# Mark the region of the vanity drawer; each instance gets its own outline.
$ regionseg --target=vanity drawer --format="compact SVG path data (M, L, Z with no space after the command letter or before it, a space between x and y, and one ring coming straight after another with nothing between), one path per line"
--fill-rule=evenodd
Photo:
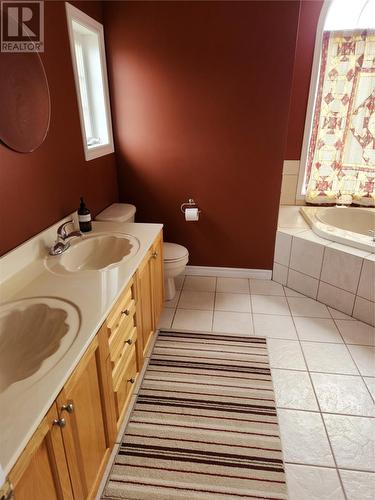
M132 352L134 347L137 340L137 330L135 326L134 326L126 340L122 343L121 347L113 360L111 358L112 368L113 366L112 373L113 382L114 388L117 384L119 379L121 378L124 367L127 363L131 352Z
M118 382L114 386L114 391L116 412L117 420L121 420L122 415L125 409L127 401L131 394L136 380L137 374L136 351L135 346L131 346L130 351L123 369L120 375Z
M112 360L114 355L115 356L119 349L119 345L122 345L124 341L126 341L130 334L132 329L135 325L134 316L136 308L135 307L135 303L132 299L126 310L127 314L123 314L122 317L116 327L116 329L113 329L109 337L109 349L111 360Z
M132 279L131 281L116 303L111 312L107 318L106 323L108 331L110 337L117 329L120 323L128 315L127 312L128 310L128 313L134 304L135 306L134 283Z

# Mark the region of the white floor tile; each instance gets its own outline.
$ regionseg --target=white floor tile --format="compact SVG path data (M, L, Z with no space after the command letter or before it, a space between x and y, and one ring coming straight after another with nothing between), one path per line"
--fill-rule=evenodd
M295 317L294 320L298 335L301 340L308 341L324 342L339 343L343 343L342 338L332 319L313 318Z
M216 288L216 277L192 276L186 276L183 287L184 290L195 291L199 291L214 292Z
M251 309L250 294L232 293L217 293L215 299L215 310L237 312L246 312L250 313Z
M299 297L304 298L304 295L301 293L297 291L287 287L284 287L284 291L286 296L291 297Z
M218 277L217 280L217 287L216 292L245 293L250 293L249 287L249 283L248 279L244 278L222 278Z
M276 403L278 407L301 410L306 410L319 411L319 410L309 376L306 372L286 370L276 369L272 369L272 377L276 399Z
M186 309L209 310L213 309L214 305L215 292L205 292L187 291L183 290L181 293L180 299L178 304L178 308Z
M367 388L361 377L344 375L312 373L311 375L320 406L322 412L337 413L352 415L367 416L375 416L375 404L369 393Z
M342 468L357 469L365 471L375 471L375 419L355 416L343 416L339 415L323 414L329 438L331 443L338 467Z
M213 311L187 310L189 309L177 309L173 323L172 327L176 329L186 330L211 331L213 314Z
M328 309L325 305L318 302L310 298L290 297L287 298L292 314L295 316L311 317L324 318L331 318Z
M347 315L342 312L330 307L328 307L328 309L334 319L345 320L350 320L354 321L355 319L351 316Z
M331 469L319 467L290 464L286 464L286 474L288 490L288 496L289 500L343 500L345 499L336 469Z
M327 466L334 466L334 462L322 420L321 414L317 413L293 410L279 409L278 412L279 424L284 456L284 461L289 462L303 464Z
M270 280L250 279L250 288L251 294L265 295L269 295L284 296L283 286L278 283L274 281Z
M253 314L254 327L255 335L268 337L270 338L297 339L297 335L295 327L291 316L286 316L263 314Z
M327 373L337 373L353 375L358 375L358 371L350 356L350 355L345 345L308 342L301 342L303 350L309 370L311 371Z
M267 341L270 364L271 368L276 368L306 371L306 366L303 357L299 342L290 340L278 339L272 339L272 338Z
M339 471L348 500L375 500L375 473L363 472L352 471L346 470L341 470Z
M348 347L362 376L375 377L375 347L369 346L365 346L349 345Z
M374 400L375 400L375 377L364 377L365 382Z
M356 320L352 321L342 320L336 320L336 324L346 343L350 344L367 345L375 345L375 328L362 322Z
M252 309L254 313L273 314L278 315L290 315L289 308L285 297L277 296L251 295Z
M165 300L164 303L164 307L167 308L175 308L177 307L181 291L182 290L176 290L176 293L173 299L171 300Z
M221 311L214 311L213 328L214 332L228 333L249 334L253 334L252 318L250 313L229 312Z
M158 325L158 328L169 328L171 327L175 311L174 309L168 308L164 308L161 314Z

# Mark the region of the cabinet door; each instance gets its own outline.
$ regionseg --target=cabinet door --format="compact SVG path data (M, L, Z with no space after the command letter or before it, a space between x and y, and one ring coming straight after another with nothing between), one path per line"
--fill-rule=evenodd
M164 282L163 259L163 237L161 232L153 245L152 250L152 259L151 263L152 277L152 287L153 309L153 313L154 329L156 329L159 321L161 312L163 307L164 297Z
M55 403L44 418L9 475L10 480L14 488L14 500L39 500L43 499L54 500L72 500L73 498L64 448L60 427L56 424L59 419Z
M151 251L149 251L140 266L137 273L137 316L140 316L140 320L137 324L138 335L141 337L141 341L143 348L143 353L145 354L148 348L149 340L150 342L154 328L153 309L152 298L151 257Z
M96 336L77 367L57 398L60 418L66 418L66 426L62 428L62 433L72 485L75 500L83 500L89 498L93 498L97 490L113 444L115 431L112 427L116 425L112 415L113 408L111 402L112 398L108 392L108 368L107 361L108 343L106 339L106 329L102 328Z

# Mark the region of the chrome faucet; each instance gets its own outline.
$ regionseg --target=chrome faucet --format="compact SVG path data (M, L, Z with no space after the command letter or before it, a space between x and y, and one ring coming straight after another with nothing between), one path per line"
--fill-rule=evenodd
M57 239L49 250L49 254L53 256L60 255L67 250L70 246L70 241L65 241L73 237L82 237L82 233L79 231L73 231L69 233L67 232L66 228L68 225L73 223L73 219L64 223L58 227L57 232Z

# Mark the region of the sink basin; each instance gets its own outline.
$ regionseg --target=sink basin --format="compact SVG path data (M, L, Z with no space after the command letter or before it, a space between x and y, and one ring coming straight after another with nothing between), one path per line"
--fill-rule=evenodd
M61 256L48 257L47 264L57 271L74 272L93 270L102 270L117 265L121 262L128 260L138 252L140 245L138 239L128 234L116 233L96 233L96 234L85 236L72 240L70 248L64 252Z
M50 297L37 297L11 302L0 306L0 393L4 392L8 387L17 382L29 379L34 382L48 373L65 354L76 338L80 325L80 317L77 308L67 301Z

